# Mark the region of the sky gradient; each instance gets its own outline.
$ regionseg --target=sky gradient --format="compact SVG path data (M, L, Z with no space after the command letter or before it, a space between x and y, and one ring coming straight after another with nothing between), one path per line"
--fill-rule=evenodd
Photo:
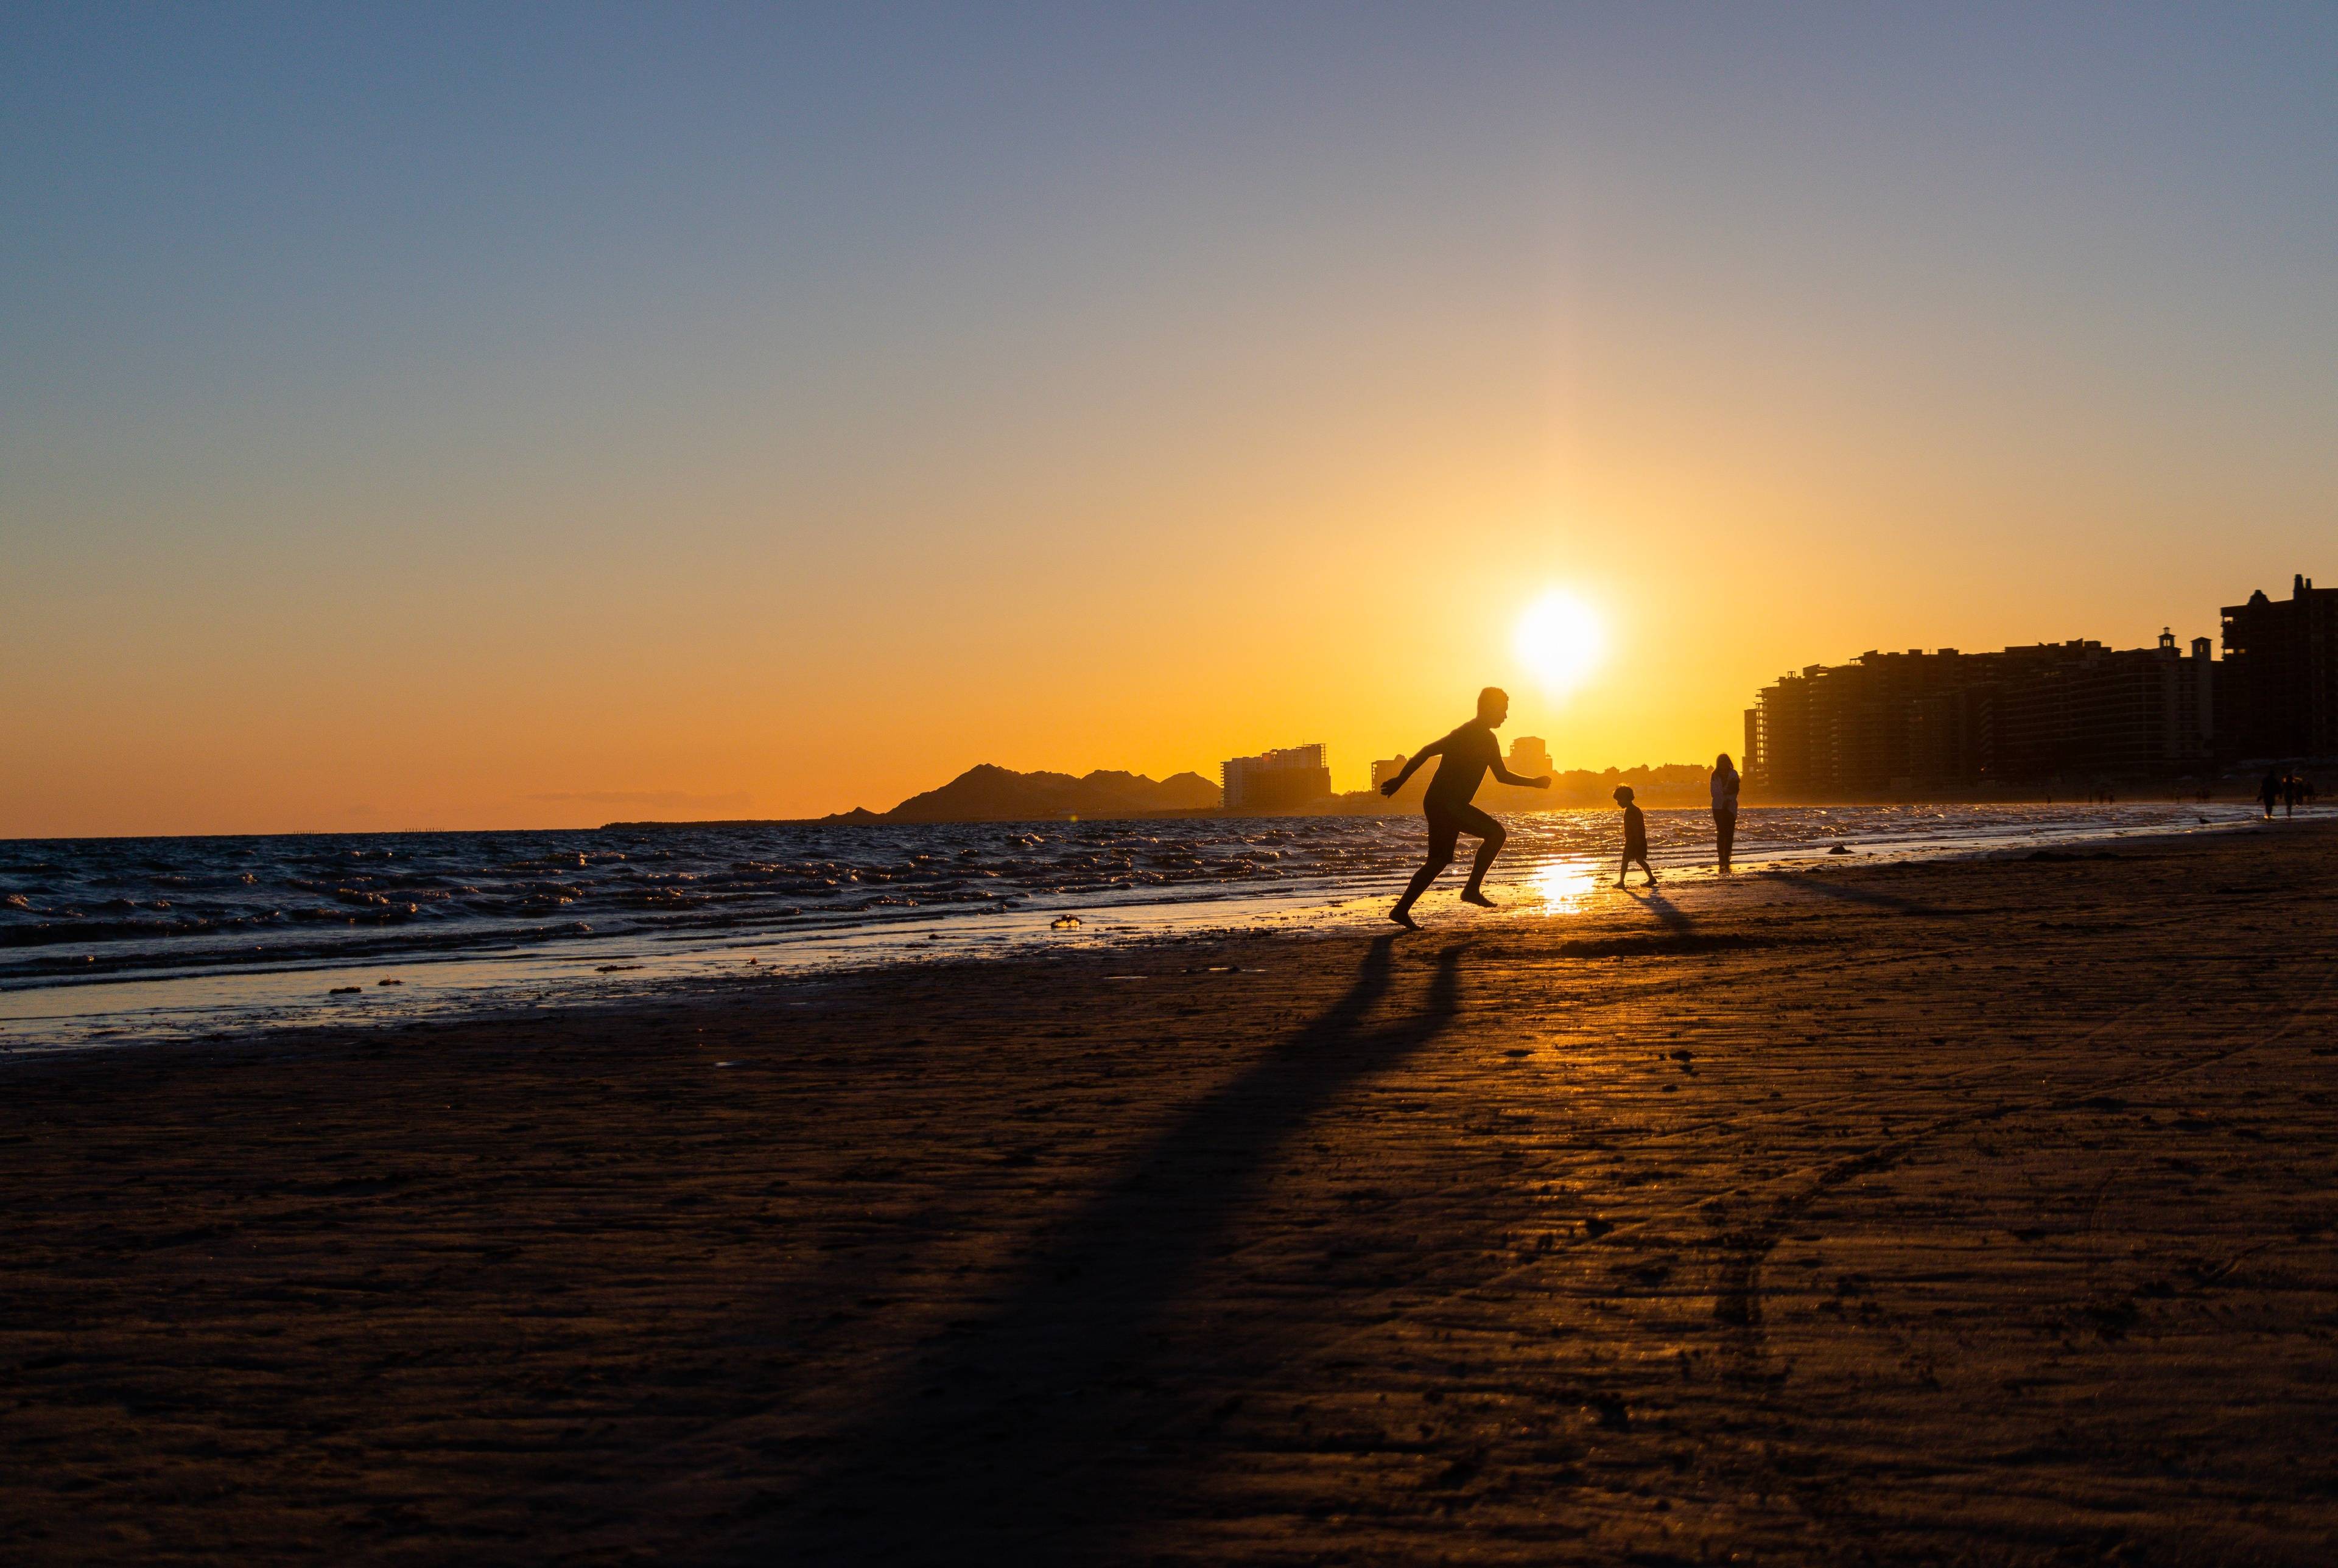
M0 7L0 836L578 825L626 817L805 815L891 803L974 765L1171 773L1271 746L1328 741L1339 786L1460 720L1490 681L1564 767L1710 760L1767 680L1868 649L2214 634L2216 606L2338 563L2338 7ZM1599 678L1561 699L1540 693L1510 649L1519 612L1553 587L1599 603L1616 641Z

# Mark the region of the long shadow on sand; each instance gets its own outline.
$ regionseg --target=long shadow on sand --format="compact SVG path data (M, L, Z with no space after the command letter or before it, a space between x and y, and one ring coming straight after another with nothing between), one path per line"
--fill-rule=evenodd
M1841 883L1806 876L1794 876L1782 878L1792 887L1827 897L1915 916L1936 917L1953 917L1962 913L1872 888Z
M1154 1480L1124 1460L1149 1420L1158 1329L1174 1321L1177 1300L1321 1109L1351 1086L1383 1072L1438 1037L1458 1016L1460 942L1441 949L1420 1010L1366 1028L1366 1015L1391 987L1393 936L1374 942L1354 983L1336 1003L1247 1072L1193 1106L1038 1253L1015 1296L982 1319L955 1326L908 1386L879 1393L868 1424L841 1440L830 1463L756 1539L740 1542L740 1562L916 1562L1059 1563L1111 1557L1115 1542L1143 1524L1144 1505L1127 1488Z
M1684 934L1695 929L1695 922L1675 904L1656 891L1626 889L1626 895L1645 906L1661 921L1669 932Z

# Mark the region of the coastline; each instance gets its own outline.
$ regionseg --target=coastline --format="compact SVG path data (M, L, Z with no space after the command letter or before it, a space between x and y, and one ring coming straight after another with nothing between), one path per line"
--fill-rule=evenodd
M73 915L74 893L132 909L126 939L112 943L73 922L44 934L44 907L0 932L0 1054L219 1040L323 1025L384 1027L661 994L743 970L793 972L1021 956L1064 948L1290 927L1377 929L1380 906L1419 863L1419 819L1401 817L1309 830L1256 821L1248 832L1178 837L1135 820L1051 828L883 829L781 839L719 834L658 846L612 837L398 836L346 838L281 859L283 839L220 841L181 863L142 859L154 886L143 895L103 858L62 866L19 858L14 878L37 903ZM1859 858L1950 858L2247 827L2234 808L2134 806L2013 810L1901 808L1754 808L1740 821L1740 867L1752 873L1812 862L1840 845ZM1524 913L1579 914L1612 847L1612 809L1516 817L1493 890ZM1657 867L1691 880L1713 875L1707 813L1657 809L1648 815ZM185 934L142 937L141 896ZM224 882L260 886L223 905L182 888ZM367 911L411 897L385 925Z
M1121 809L1106 813L978 813L948 816L902 816L860 808L815 817L779 818L617 819L598 824L598 832L705 828L1047 825L1105 820L1154 823L1268 821L1419 815L1424 785L1388 799L1370 789L1351 790L1302 806L1231 808L1221 806ZM2060 802L2043 783L1998 789L1897 790L1812 796L1747 790L1740 796L1744 808L2009 806L2067 806L2083 787L2066 783ZM1579 791L1560 799L1526 788L1489 783L1482 786L1476 802L1502 818L1605 808L1608 802L1602 791ZM2168 793L2165 779L2111 779L2109 787L2127 803L2255 807L2255 797L2238 787L2244 780L2220 776L2223 794ZM1708 805L1705 782L1646 786L1637 780L1654 769L1644 767L1597 775L1603 783L1632 782L1646 810L1704 810Z
M2338 830L2304 822L2014 858L1829 865L1596 902L1570 917L1439 918L1420 936L1240 936L732 984L526 1014L15 1059L0 1128L12 1288L0 1308L0 1405L22 1463L0 1479L0 1531L33 1561L500 1562L1007 1560L1601 1562L1736 1551L1766 1561L2110 1553L2313 1563L2338 1531L2338 1469L2322 1439L2338 1408Z

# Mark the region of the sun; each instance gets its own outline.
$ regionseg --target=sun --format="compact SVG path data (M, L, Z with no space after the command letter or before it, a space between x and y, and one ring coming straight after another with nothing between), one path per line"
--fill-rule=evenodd
M1551 695L1562 695L1583 683L1597 668L1606 652L1605 628L1597 612L1577 595L1563 590L1551 590L1534 602L1519 618L1513 642L1518 657Z

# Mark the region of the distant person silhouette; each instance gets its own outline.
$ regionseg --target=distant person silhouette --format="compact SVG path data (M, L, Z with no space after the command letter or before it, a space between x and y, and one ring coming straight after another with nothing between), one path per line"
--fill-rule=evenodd
M2303 790L2302 779L2294 772L2284 777L2282 790L2285 818L2294 818L2295 808Z
M2271 819L2276 804L2280 798L2282 787L2281 769L2270 768L2261 783L2258 797L2263 806L2264 819Z
M1417 900L1453 858L1459 835L1465 832L1481 839L1461 899L1485 907L1496 906L1482 892L1483 877L1507 838L1499 823L1470 802L1488 769L1501 783L1547 789L1552 782L1548 775L1531 779L1511 773L1504 765L1493 731L1508 720L1508 697L1501 689L1489 687L1479 692L1477 717L1413 754L1396 777L1381 786L1383 796L1393 797L1414 771L1432 755L1444 758L1425 793L1424 809L1429 829L1427 858L1390 912L1390 919L1410 930L1420 929L1410 912Z
M1636 862L1645 874L1647 886L1655 887L1658 880L1648 859L1644 814L1635 802L1635 791L1628 786L1618 786L1614 792L1614 798L1623 808L1625 838L1616 887L1624 887L1630 866Z
M1729 753L1724 752L1717 755L1715 767L1711 776L1711 806L1716 831L1719 870L1724 874L1731 871L1736 818L1742 779Z

